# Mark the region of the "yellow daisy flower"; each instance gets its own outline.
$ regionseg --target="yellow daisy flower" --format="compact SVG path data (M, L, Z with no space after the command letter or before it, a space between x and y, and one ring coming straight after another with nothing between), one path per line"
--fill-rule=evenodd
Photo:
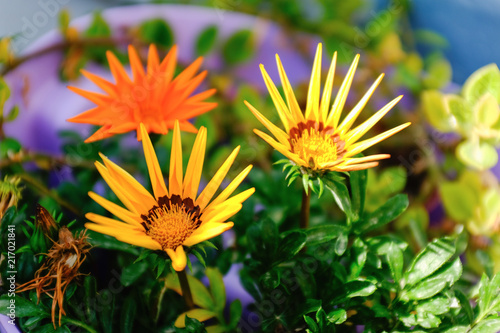
M333 57L321 98L320 95L322 45L318 45L309 86L307 103L305 113L300 108L297 101L278 55L275 56L286 100L286 104L262 64L260 68L265 82L286 131L284 131L272 123L250 104L245 101L246 105L257 118L274 136L276 140L267 134L257 129L253 131L286 157L297 165L316 172L361 170L378 165L378 160L391 157L387 154L381 154L362 157L352 157L368 148L409 126L409 122L396 127L374 137L361 141L357 141L384 116L403 96L394 99L363 123L353 129L351 127L382 79L383 73L379 77L357 104L343 119L339 125L340 119L359 59L359 54L354 60L341 86L332 106L330 106L336 61L336 52Z
M111 72L116 82L114 84L86 71L82 71L83 75L94 83L107 94L102 94L83 90L75 87L67 88L95 103L96 107L86 111L68 120L77 123L85 123L102 126L92 136L85 140L87 143L103 139L118 134L136 130L138 140L142 140L138 124L143 123L146 127L148 133L166 134L169 128L173 128L175 120L179 120L182 130L196 133L197 129L190 123L189 119L209 111L218 104L204 101L204 100L214 94L216 90L212 89L190 96L207 75L206 71L196 74L204 58L200 57L174 78L177 60L177 46L173 47L160 63L156 47L152 44L149 49L146 71L136 51L131 45L128 49L132 78L128 76L123 66L114 54L108 51L107 56Z
M242 208L242 202L255 192L253 188L247 190L230 198L229 197L244 179L251 169L251 164L246 168L212 201L213 196L221 184L239 151L239 146L233 151L200 194L198 194L206 146L207 134L206 128L200 128L193 147L184 177L183 172L182 151L179 121L175 121L170 162L169 188L166 187L157 158L145 126L141 123L140 128L145 156L153 189L154 197L127 172L101 154L104 164L96 161L96 167L104 179L126 208L109 201L93 192L89 192L90 197L121 220L120 221L91 213L85 215L92 223L85 223L88 229L112 236L123 242L155 250L163 250L170 256L174 270L181 271L185 268L187 260L183 246L191 246L219 235L233 226L233 222L224 222Z

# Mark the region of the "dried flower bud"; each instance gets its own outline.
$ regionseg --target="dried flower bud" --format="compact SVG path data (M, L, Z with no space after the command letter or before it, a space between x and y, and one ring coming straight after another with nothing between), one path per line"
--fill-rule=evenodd
M52 235L53 231L57 230L58 229L58 225L54 219L51 215L44 207L39 204L37 204L36 209L36 222L37 227L41 228L44 234L50 238Z

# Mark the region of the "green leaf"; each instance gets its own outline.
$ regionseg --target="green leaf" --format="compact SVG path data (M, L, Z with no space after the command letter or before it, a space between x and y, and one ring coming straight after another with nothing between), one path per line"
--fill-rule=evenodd
M337 239L335 243L335 252L338 256L342 256L345 252L347 248L348 242L348 233L341 233Z
M500 104L500 72L496 64L489 64L475 71L466 81L463 86L462 93L466 100L472 104L474 104L487 92L493 95L497 100Z
M343 234L347 234L348 230L345 226L339 225L321 225L317 226L310 227L304 231L307 237L306 240L306 244L309 246L313 246L329 242Z
M367 258L367 247L364 243L360 238L356 238L350 250L350 271L349 280L353 280L358 278L362 270L365 265Z
M498 103L495 97L488 93L482 96L474 107L474 111L476 122L486 128L490 128L497 122L500 117L500 108ZM478 134L481 135L481 133Z
M444 102L443 95L439 91L435 90L427 90L422 93L422 101L424 114L431 125L440 131L445 132L451 132L454 128L456 124L456 120L452 114L451 115L450 109L446 107Z
M377 288L374 284L368 281L351 281L345 284L346 291L346 295L348 298L359 297L365 297L370 295L374 293Z
M409 204L407 195L403 194L398 194L388 200L380 207L374 212L364 217L359 221L355 223L353 229L356 234L362 234L367 232L381 227L397 218L399 215L405 211Z
M87 320L91 322L95 322L96 318L95 308L95 304L94 302L96 298L97 290L96 283L96 279L92 276L85 276L83 285L84 289L84 297L85 313Z
M89 37L107 37L111 35L111 29L110 27L103 17L100 12L94 12L93 17L93 19L90 25L85 32L85 35Z
M193 297L193 302L198 306L204 309L211 309L215 308L215 302L207 288L197 279L191 275L187 275L188 281ZM181 289L179 281L177 274L168 274L165 281L167 288L174 290L179 294L181 294Z
M19 113L19 108L17 105L12 107L7 115L4 119L5 122L9 122L13 121L18 117Z
M148 20L141 23L139 27L139 33L142 39L147 43L152 43L161 46L165 48L170 48L174 43L174 35L170 27L166 21L161 18L157 18Z
M440 195L447 213L455 220L460 222L464 222L470 219L474 216L474 211L479 204L479 197L471 190L467 184L460 182L441 182L439 187Z
M217 313L221 313L225 307L226 301L226 292L223 280L222 274L215 268L210 268L210 267L206 269L206 275L209 280L210 284L210 289L214 302L214 306L213 310Z
M346 215L348 220L348 224L354 220L355 218L353 211L351 202L349 192L346 186L343 182L336 179L327 174L323 180L327 189L329 189L333 196L336 202L339 207Z
M5 295L0 296L0 314L8 314L11 308L8 308L14 306L15 310L16 317L20 318L29 317L39 316L43 314L47 314L44 307L42 307L24 298L17 295L14 297L9 297L8 294L3 294Z
M2 77L0 77L0 115L2 115L5 102L9 99L11 93L8 85Z
M196 42L195 51L198 56L203 56L210 52L213 48L215 44L218 33L218 27L215 25L211 25L202 31L198 37Z
M455 118L460 131L464 135L469 135L473 126L474 121L472 109L470 105L466 100L459 96L453 95L445 95L444 98L445 106L450 114Z
M303 316L303 317L310 330L315 333L318 332L319 332L319 328L315 321L313 319L306 315Z
M455 297L459 300L461 307L461 309L465 314L467 318L467 322L468 324L472 324L474 319L474 312L472 308L468 297L461 291L456 289L455 291L454 289Z
M280 240L278 248L276 258L281 262L286 261L294 257L306 244L307 237L305 232L301 231L293 231L288 234Z
M434 60L430 63L427 69L427 76L423 80L423 84L428 88L435 89L439 89L446 85L450 81L452 77L452 68L449 62L444 58L440 56Z
M147 262L142 261L140 262L131 264L123 269L120 278L121 283L126 287L132 285L135 281L141 277L143 273L147 270L148 266Z
M470 330L469 333L498 333L500 326L500 318L496 318L494 319L490 319L484 320L479 323Z
M352 198L351 197L352 208L354 215L354 221L358 220L361 215L363 214L367 182L367 170L361 170L355 171L350 172L350 183Z
M125 300L122 309L121 313L120 326L120 332L127 333L133 332L134 323L137 309L137 302L133 294L130 294Z
M418 312L422 312L431 313L435 315L440 315L448 312L450 308L450 299L446 297L436 297L426 301L418 304L415 310Z
M472 138L462 142L457 146L456 153L460 161L467 165L479 170L485 170L490 168L496 165L498 161L498 154L494 146L486 142L482 142L477 138Z
M20 151L22 147L20 143L15 139L11 138L4 138L0 143L0 157L2 158L7 157L8 153L16 153Z
M447 264L442 267L433 275L423 280L413 287L407 288L401 293L401 299L405 301L426 299L431 297L442 291L445 287L451 287L460 277L462 273L462 267L459 257L452 262Z
M495 313L495 308L500 305L500 274L496 274L490 281L486 274L483 273L483 275L479 284L479 296L478 303L479 311L478 318L482 318L486 317L489 313Z
M455 240L448 238L441 238L435 240L430 243L419 253L406 273L405 279L406 281L406 285L414 285L426 277L429 276L435 272L449 260L455 253Z
M248 60L254 55L255 49L255 43L253 35L251 30L240 30L232 35L224 44L222 50L222 54L224 59L229 65L233 65L237 64L242 63Z
M469 332L470 327L466 326L457 326L453 327L442 332L445 333L465 333Z
M242 314L242 306L241 301L237 299L231 303L229 313L229 328L234 329L236 328L238 324Z
M327 318L331 323L340 324L344 323L347 319L347 314L346 310L342 309L337 309L332 311L327 314Z
M261 275L260 280L259 280L262 285L265 289L272 290L276 289L280 284L281 280L281 274L279 269L275 267Z
M385 252L385 253L390 270L395 282L399 282L402 277L404 265L404 261L403 252L397 244L392 241Z

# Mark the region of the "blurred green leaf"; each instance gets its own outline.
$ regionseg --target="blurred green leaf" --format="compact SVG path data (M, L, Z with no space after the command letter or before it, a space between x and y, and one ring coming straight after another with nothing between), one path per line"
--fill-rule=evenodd
M499 105L495 97L491 93L487 93L481 97L474 107L474 111L476 122L486 128L490 128L492 126L497 122L500 117L500 110Z
M313 246L329 242L343 234L347 234L348 232L347 227L340 225L321 225L317 226L313 226L308 228L304 231L307 237L306 242L308 246Z
M215 44L218 33L218 27L215 25L211 25L203 30L199 35L196 41L195 51L198 56L203 56L210 52L213 48Z
M248 60L254 55L255 49L255 43L252 31L250 30L240 30L232 35L224 44L222 49L222 53L223 57L227 64L232 65L238 64L244 62Z
M472 109L469 103L463 98L459 96L453 95L444 95L444 104L447 109L447 113L452 115L455 119L460 131L464 135L470 135L471 131L473 127L474 119Z
M472 74L469 77L464 84L462 89L462 93L464 97L469 103L474 104L487 92L491 94L496 98L498 103L500 103L500 72L496 64L489 64L477 70Z
M125 333L129 333L134 332L133 330L134 324L136 320L135 318L137 310L137 302L133 294L129 294L126 298L123 304L121 312L120 327L120 332Z
M120 278L121 283L126 287L130 286L131 285L141 277L147 269L148 267L148 263L144 261L139 262L131 264L123 269Z
M427 69L427 75L423 78L423 83L427 88L434 89L438 89L443 88L446 84L450 82L452 77L452 69L451 65L448 60L447 60L441 56L436 56L431 59Z
M238 300L233 301L230 306L229 317L229 323L228 323L230 328L236 328L241 317L242 313L242 306L241 301L237 299Z
M305 246L307 237L305 232L299 231L293 231L288 234L280 240L278 248L276 257L281 261L286 261L292 258Z
M498 331L500 327L500 318L493 318L491 319L487 319L479 323L470 330L469 333L498 333Z
M496 165L498 161L498 154L494 146L486 142L480 142L477 138L472 140L467 140L462 142L457 146L456 153L458 158L465 164L479 170L485 170L490 168Z
M458 182L442 182L439 187L440 195L447 213L454 219L460 222L464 222L473 217L475 208L479 205L479 199L474 192L470 191L468 185Z
M10 89L8 85L2 77L0 77L0 115L4 114L3 113L4 106L5 102L9 99L10 95Z
M221 313L224 310L226 302L226 292L224 284L222 275L217 269L208 267L205 272L206 275L209 280L210 284L210 289L214 302L214 306L212 310L217 313Z
M362 216L364 209L364 205L366 193L367 179L367 170L360 170L358 171L354 171L350 172L350 184L352 197L351 199L352 207L354 215L354 221L358 220L360 216Z
M449 108L445 104L443 96L439 91L435 90L426 90L421 95L424 114L431 125L440 131L445 132L451 132L456 125L456 120L451 113Z
M166 48L170 48L174 43L174 35L171 28L165 20L161 18L157 18L148 20L141 23L139 27L139 33L142 39L147 43L155 44L162 47Z

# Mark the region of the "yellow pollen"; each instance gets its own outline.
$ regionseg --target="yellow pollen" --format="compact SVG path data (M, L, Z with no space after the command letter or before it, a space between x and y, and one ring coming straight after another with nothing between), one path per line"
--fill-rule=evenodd
M291 145L292 151L309 164L310 168L314 169L321 168L320 165L326 163L333 162L342 157L342 153L344 146L344 142L334 135L319 131L313 128L305 128L300 134L291 140Z
M193 219L192 214L187 212L176 204L172 204L169 209L165 206L157 207L149 213L151 213L148 219L149 225L149 229L147 233L150 237L162 245L163 250L168 249L175 249L183 243L199 226L197 219Z

